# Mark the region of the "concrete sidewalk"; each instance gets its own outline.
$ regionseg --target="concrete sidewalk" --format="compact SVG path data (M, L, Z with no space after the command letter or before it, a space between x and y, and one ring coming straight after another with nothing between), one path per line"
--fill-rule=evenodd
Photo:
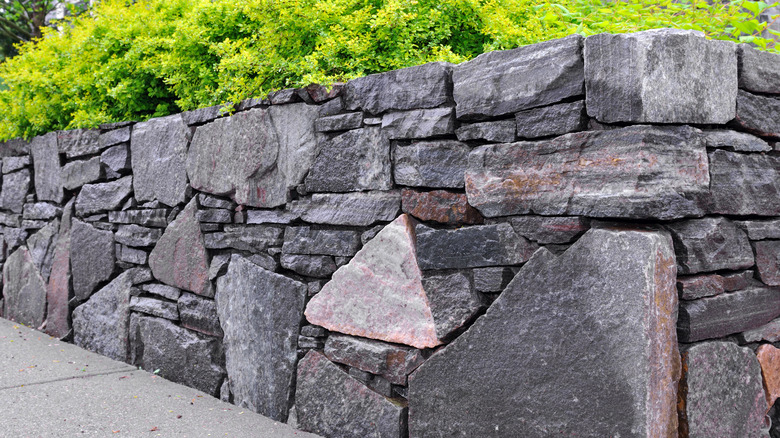
M0 436L29 437L100 436L166 436L199 437L215 436L289 438L317 438L317 435L299 431L237 406L222 402L201 392L169 381L126 364L112 360L50 337L45 334L0 318Z

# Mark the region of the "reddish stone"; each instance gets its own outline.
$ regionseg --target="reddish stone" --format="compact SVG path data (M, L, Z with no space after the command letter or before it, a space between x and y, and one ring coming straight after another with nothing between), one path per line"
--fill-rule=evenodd
M699 298L717 295L723 293L725 290L723 277L714 273L713 275L699 275L687 277L678 277L677 284L681 299L686 300L691 300Z
M70 234L73 199L65 206L54 253L51 270L47 287L47 296L48 306L45 332L53 337L62 338L66 336L71 329L69 318L69 299L71 294L70 281L71 277L70 264L70 258L71 238Z
M402 193L402 211L421 220L452 224L478 224L483 223L483 218L479 212L469 205L465 194L448 192L441 190L426 192L404 189Z
M169 285L188 290L203 296L214 297L214 292L209 277L209 264L203 237L197 217L197 201L194 197L174 221L169 225L149 256L149 265L155 278Z
M777 399L780 398L780 350L770 344L763 344L758 349L756 353L760 364L763 377L763 382L767 400L767 412L774 404Z
M780 240L767 240L755 242L756 263L761 281L770 286L780 286Z

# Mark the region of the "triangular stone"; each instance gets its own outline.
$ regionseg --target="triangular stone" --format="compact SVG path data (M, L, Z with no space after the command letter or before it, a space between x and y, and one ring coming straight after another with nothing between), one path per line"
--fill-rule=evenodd
M71 269L70 260L71 238L71 219L73 211L74 200L71 200L64 208L58 236L56 241L47 288L47 298L48 304L46 328L46 333L54 337L61 338L65 337L71 330L69 318L69 301L71 294Z
M21 323L37 329L44 321L46 308L46 285L38 270L30 253L26 247L22 246L7 258L3 268L3 295L5 299L3 316L7 319Z
M305 314L310 323L321 326L333 331L390 342L406 344L419 348L429 348L442 344L436 333L436 327L430 303L422 284L422 274L417 264L414 228L414 221L404 214L388 225L361 249L350 262L334 273L331 281L325 285L319 293L313 297L307 306Z
M185 208L167 228L149 256L149 265L155 278L169 285L190 291L203 296L214 297L214 292L209 277L209 264L203 237L197 217L197 201L194 197Z

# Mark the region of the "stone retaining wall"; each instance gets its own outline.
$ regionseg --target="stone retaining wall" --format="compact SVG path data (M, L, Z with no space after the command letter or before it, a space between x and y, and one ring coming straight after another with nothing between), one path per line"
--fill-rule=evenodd
M63 131L2 144L1 208L4 316L118 360L125 361L275 419L329 437L483 437L612 436L767 437L780 382L780 246L780 56L682 31L662 30L623 35L574 36L507 51L487 53L461 65L433 63L353 80L330 91L318 86L277 92L265 100L242 101L230 117L213 107L143 122L104 125L98 130Z

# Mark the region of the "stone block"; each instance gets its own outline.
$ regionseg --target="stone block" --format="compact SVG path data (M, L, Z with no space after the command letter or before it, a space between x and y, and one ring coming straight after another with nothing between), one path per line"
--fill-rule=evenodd
M12 156L6 157L2 159L2 173L5 174L17 171L30 166L31 162L31 159L29 155L25 155L23 156Z
M108 211L108 221L112 223L123 224L134 224L142 226L166 228L167 224L167 217L170 213L170 209L160 208L155 209L135 210L113 211Z
M678 319L678 337L681 342L689 343L707 339L712 339L743 332L762 326L780 315L780 290L773 288L753 286L746 289L691 301L681 301Z
M437 230L418 223L415 229L417 240L417 261L422 270L455 269L492 266L519 265L529 259L538 246L517 235L509 224L502 224L466 227L454 230Z
M225 225L224 232L210 233L204 235L206 248L211 249L224 249L231 248L246 251L255 252L262 252L270 246L282 245L283 230L272 226L254 225Z
M504 51L496 51L482 54L470 61L460 64L453 69L454 96L458 119L477 120L515 113L522 110L551 104L584 94L584 83L582 50L583 38L577 34L568 37Z
M233 216L232 211L228 210L220 209L202 209L197 212L198 221L208 223L229 223L233 222Z
M15 138L0 143L0 157L4 157L28 154L30 150L29 142L21 138Z
M777 399L780 398L780 350L769 344L763 344L757 349L756 353L761 369L764 385L766 391L767 411L772 407Z
M750 270L726 275L712 274L708 274L689 276L679 276L677 284L681 299L686 300L692 300L705 297L718 295L724 292L730 292L738 290L745 289L749 286L758 283L753 279L754 271Z
M102 171L100 161L100 157L94 157L88 160L72 161L63 166L61 170L61 175L63 187L68 190L74 190L86 184L99 180L102 176Z
M177 304L153 298L130 296L130 310L133 311L155 316L169 320L178 321L179 319Z
M488 267L486 268L477 268L473 269L473 278L475 290L485 293L494 293L503 291L504 289L514 277L515 273L511 268L505 267Z
M199 193L198 196L198 200L201 207L208 208L223 209L232 210L236 207L236 203L228 199L224 199L219 197L213 196L207 194Z
M739 334L738 338L741 343L745 344L764 341L769 342L776 342L780 341L780 319L773 319L773 320L759 327L745 331Z
M547 216L566 215L581 215L593 217L610 217L671 219L702 214L695 197L708 193L710 180L706 149L699 130L688 127L666 127L632 126L610 130L568 134L551 140L482 146L471 151L465 179L469 203L487 217L534 213Z
M146 265L148 260L148 255L146 251L118 244L115 249L117 261L139 265Z
M561 244L573 242L578 237L590 228L590 223L589 219L581 217L557 216L516 216L508 218L508 221L517 234L540 244Z
M517 127L517 137L531 139L535 138L562 135L567 133L586 130L588 125L588 120L583 100L575 101L521 111L515 114L515 119Z
M11 211L15 213L22 213L26 198L30 185L30 172L26 168L17 172L3 175L2 180L2 192L0 192L0 208Z
M755 254L755 259L759 278L764 283L771 286L780 286L780 240L769 240L754 242Z
M419 139L445 135L454 134L455 130L454 108L446 108L424 109L420 109L401 112L394 112L385 114L382 118L382 130L389 139Z
M406 428L406 404L398 400L389 399L375 392L328 360L320 353L311 350L298 365L296 400L296 409L299 427L303 430L326 436L345 438L363 438L369 436L380 438L395 438L404 436Z
M395 146L393 155L394 173L395 182L399 185L438 188L464 188L464 176L467 166L470 149L466 144L451 140L441 140L439 141L426 141L414 143L409 146Z
M305 276L319 278L326 278L335 272L338 268L332 256L312 255L286 254L282 254L280 259L281 265L284 268Z
M706 146L712 148L723 148L741 152L767 152L773 149L765 140L750 134L731 130L719 129L713 130L705 130L704 133Z
M131 127L128 126L123 127L100 133L97 139L100 149L106 148L123 143L128 143L131 139Z
M759 136L780 138L780 120L772 116L780 111L780 99L774 97L758 95L741 90L739 90L737 97L737 106L736 115L732 123L733 126Z
M35 265L42 277L44 282L48 283L50 275L54 253L58 232L60 227L60 223L58 219L49 222L34 234L28 238L26 244Z
M130 151L129 146L125 144L115 146L111 147L104 151L100 156L100 163L115 172L131 171Z
M361 109L371 114L376 115L392 110L405 110L427 108L433 108L451 102L451 77L452 65L444 62L435 62L367 76L348 81L344 89L344 100L345 108L349 110Z
M753 251L748 240L747 234L728 219L720 217L709 217L700 219L693 219L674 223L666 225L674 238L678 267L678 271L682 274L691 274L708 271L714 271L726 269L733 270L749 268L754 264Z
M584 46L586 102L588 115L604 123L622 122L724 124L734 118L736 109L737 83L737 64L736 45L731 42L705 39L701 32L672 29L657 29L635 33L614 35L605 33L586 38Z
M466 332L426 361L409 378L409 436L424 436L431 430L443 436L466 436L549 437L552 430L555 435L597 436L674 436L677 431L677 385L680 369L674 318L677 307L674 254L670 237L662 233L625 230L591 229L559 257L541 248L488 310Z
M483 222L483 218L479 212L468 204L466 195L462 193L454 193L442 190L423 192L407 189L402 189L402 211L424 221L429 221L447 224L479 224Z
M323 142L309 173L305 180L306 192L319 192L330 191L341 192L371 190L389 190L392 186L390 155L390 143L379 127L368 127L350 131Z
M401 195L399 191L389 191L385 192L374 191L342 194L313 194L310 202L304 209L301 215L302 220L310 223L355 226L368 226L380 222L388 222L394 220L400 211Z
M38 202L36 203L25 203L23 207L23 213L22 217L25 219L34 220L50 220L62 215L62 208L54 204L43 202Z
M32 328L38 328L43 324L46 313L46 284L26 247L21 247L10 255L3 265L3 291L4 303L3 318L11 320L26 325Z
M682 361L685 372L680 383L680 436L689 437L766 437L766 427L765 423L766 401L762 385L761 368L758 361L752 351L727 342L708 342L692 346L683 352Z
M147 247L155 245L164 232L158 228L148 228L133 224L130 225L119 225L115 233L115 237L116 242L133 247Z
M187 187L186 157L188 144L192 133L180 114L151 119L145 122L136 124L132 129L131 152L131 162L134 179L133 184L135 198L139 201L147 201L158 200L164 204L172 207L185 202Z
M145 284L140 287L145 292L175 301L178 300L182 293L180 289L170 286L162 284L157 283Z
M184 292L178 299L178 311L182 326L211 336L222 337L224 333L220 325L215 301L203 298L196 295Z
M75 298L79 301L83 301L90 297L98 285L109 279L113 273L115 258L113 232L104 230L100 230L86 223L74 218L72 226L70 261L72 272L72 279Z
M202 108L181 113L182 119L187 125L197 125L212 121L221 115L222 104L213 106Z
M97 213L118 209L133 190L133 176L127 176L117 180L105 183L91 184L84 185L79 193L76 202L76 214L82 217Z
M774 94L780 94L780 57L776 54L756 49L747 44L739 44L737 50L739 62L739 88L757 93Z
M354 112L352 113L340 114L336 115L321 117L316 120L315 125L315 129L319 132L328 132L350 130L360 128L363 122L363 112Z
M45 332L51 336L60 339L66 337L71 330L69 301L72 295L71 278L71 264L70 260L72 217L74 200L70 200L63 210L61 222L55 247L47 289L47 312Z
M359 249L361 245L360 239L360 235L357 231L349 230L339 230L313 229L308 226L301 226L299 227L287 227L284 236L284 243L282 247L283 253L292 254L307 254L341 256L353 256Z
M742 154L721 150L717 150L709 154L710 166L711 190L708 211L719 214L734 215L743 215L775 216L780 215L780 197L775 195L780 192L780 157L771 156L762 154Z
M224 343L227 369L234 403L281 422L287 419L290 398L292 394L297 358L297 342L306 295L306 285L259 267L239 255L233 255L227 273L217 280L216 304L220 323L224 332Z
M457 128L455 132L459 141L484 140L490 142L504 143L516 141L517 123L513 120L501 120L499 121L494 121L468 124L464 124Z
M736 221L735 222L740 228L746 231L750 240L780 239L780 219L769 219L767 220L758 220Z
M446 339L457 330L461 328L487 306L480 294L473 290L471 281L464 273L453 273L455 274L428 275L423 278L422 284L429 301L437 337L441 339Z
M103 147L99 140L100 130L76 129L75 130L61 131L56 132L56 139L58 146L59 153L64 153L68 159L82 156L95 154L101 151Z
M52 132L45 135L36 137L31 141L30 145L35 177L34 181L36 194L39 201L51 201L57 203L61 203L63 198L63 184L61 172L59 153L57 142L58 132Z

